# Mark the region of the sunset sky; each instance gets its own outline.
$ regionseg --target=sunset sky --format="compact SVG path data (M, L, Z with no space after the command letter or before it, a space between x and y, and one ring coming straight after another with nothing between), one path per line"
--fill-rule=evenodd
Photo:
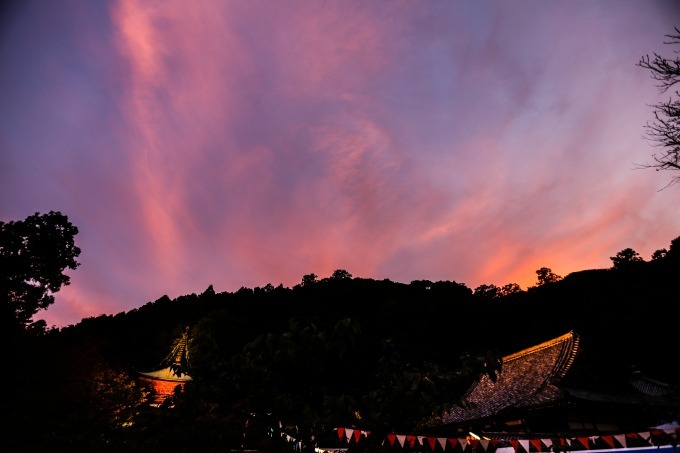
M549 267L558 274L612 266L609 257L630 246L646 259L680 234L680 185L664 189L672 175L634 167L650 161L654 149L644 138L644 124L653 117L649 105L663 98L646 71L635 66L641 56L655 52L674 56L664 37L680 24L678 1L391 1L58 0L52 1L12 1L3 5L0 26L0 220L20 220L35 212L62 211L80 230L75 242L83 249L70 285L57 293L55 305L39 314L51 327L75 324L85 317L128 311L160 297L203 292L211 283L217 292L271 284L292 287L307 273L327 277L336 269L346 269L355 276L404 282L420 279L458 281L472 288L484 283L534 285L538 268Z

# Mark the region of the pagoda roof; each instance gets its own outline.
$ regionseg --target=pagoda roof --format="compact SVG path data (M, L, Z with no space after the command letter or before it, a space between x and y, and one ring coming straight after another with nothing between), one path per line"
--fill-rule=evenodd
M562 391L555 385L564 377L574 360L579 348L578 336L572 332L569 333L502 358L502 367L494 382L488 375L483 375L464 395L465 405L454 407L440 418L443 424L454 424L487 418L507 409L523 409L541 407L554 403L562 398Z
M180 375L176 374L174 369L171 367L167 367L156 371L144 372L140 372L139 374L145 377L157 380L161 380L177 382L184 382L191 381L192 377L185 373L181 373Z

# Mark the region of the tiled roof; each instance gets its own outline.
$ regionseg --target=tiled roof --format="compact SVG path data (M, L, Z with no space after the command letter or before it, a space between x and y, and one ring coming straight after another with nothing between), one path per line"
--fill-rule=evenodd
M485 418L496 414L505 409L539 407L555 401L561 397L561 393L555 385L568 371L578 351L578 338L572 331L562 336L510 355L503 358L501 371L494 382L485 374L466 392L465 399L470 405L465 407L456 406L442 417L442 423L447 424L459 423Z
M639 372L635 372L631 379L631 385L642 394L656 397L660 397L668 395L674 391L673 387L669 384L652 379L643 375Z

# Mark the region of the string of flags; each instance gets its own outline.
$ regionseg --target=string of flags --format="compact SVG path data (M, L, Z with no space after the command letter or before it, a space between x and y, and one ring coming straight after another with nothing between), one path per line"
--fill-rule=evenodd
M496 439L486 439L475 436L456 438L392 434L388 434L382 443L391 447L407 449L422 448L433 452L446 451L462 453L466 452L493 453L502 448L504 452L525 453L543 452L629 448L656 447L668 445L677 446L680 428L654 429L649 431L634 433L561 438L510 439L506 440ZM348 428L335 428L339 441L346 444L358 444L371 435L370 431Z
M400 449L439 452L464 453L518 453L561 452L591 450L631 449L667 446L677 447L680 428L676 425L668 428L663 427L642 432L593 436L559 437L522 439L497 439L481 438L475 435L459 438L409 435L391 433L386 435L381 444ZM351 428L335 428L341 448L315 448L316 453L329 453L345 451L350 445L359 445L371 435L371 431ZM282 439L292 445L295 451L302 451L303 447L302 441L285 432L281 423L279 423L279 432ZM275 430L270 428L269 435L274 436Z

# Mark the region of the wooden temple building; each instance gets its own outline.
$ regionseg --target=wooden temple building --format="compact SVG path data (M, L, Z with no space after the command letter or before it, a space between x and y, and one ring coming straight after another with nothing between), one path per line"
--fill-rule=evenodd
M677 386L654 380L637 373L625 377L623 385L583 386L589 379L569 380L581 353L581 340L573 331L502 358L502 370L493 379L485 375L478 379L465 394L465 404L456 406L434 419L423 433L389 433L382 444L391 450L466 453L506 453L571 452L597 450L604 452L648 453L680 453L677 440L680 433L677 417L680 413L680 397ZM325 449L325 451L361 451L361 443L371 433L347 428L337 428L340 450Z
M637 431L669 422L669 418L678 413L678 387L651 379L638 372L626 377L626 385L600 388L586 387L577 387L567 379L580 350L580 339L573 331L561 336L504 357L501 371L494 380L485 375L470 388L464 397L466 405L453 407L439 419L441 431L465 433L473 432L477 435L499 439L525 438L564 435L593 436Z

